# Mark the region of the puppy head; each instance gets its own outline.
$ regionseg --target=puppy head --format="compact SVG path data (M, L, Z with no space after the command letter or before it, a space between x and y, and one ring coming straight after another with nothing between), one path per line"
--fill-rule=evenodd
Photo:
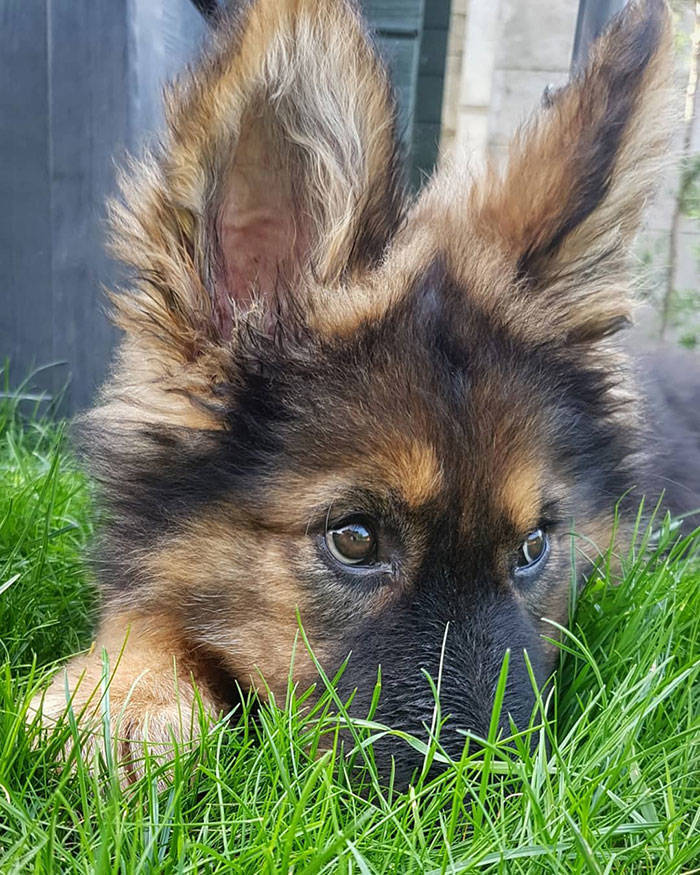
M117 322L126 330L115 374L86 424L89 450L108 512L100 561L108 599L171 611L194 646L217 660L242 685L284 692L299 613L317 655L331 671L351 653L342 684L357 689L356 709L366 708L380 665L383 683L379 718L413 733L430 721L434 702L423 673L442 674L442 712L451 716L444 742L459 752L458 727L485 734L504 652L512 650L502 724L527 722L534 701L523 651L542 683L557 663L548 620L566 622L571 580L572 530L579 576L612 531L615 502L635 483L638 446L632 397L610 338L629 316L625 259L665 138L670 39L667 6L660 0L632 3L598 44L588 68L519 132L505 169L472 181L457 167L441 169L415 203L407 203L401 185L392 94L353 6L341 0L258 0L220 28L210 52L168 95L168 139L159 155L131 168L112 216L116 250L135 270L134 290L114 298ZM298 651L294 669L301 683L313 681L311 661ZM397 752L399 776L411 774L411 755L386 748L379 757Z

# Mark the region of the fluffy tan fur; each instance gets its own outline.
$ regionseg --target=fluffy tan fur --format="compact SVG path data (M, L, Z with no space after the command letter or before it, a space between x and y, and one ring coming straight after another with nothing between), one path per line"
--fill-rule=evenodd
M103 626L89 653L73 660L67 672L59 671L51 687L34 701L30 716L40 710L45 725L50 728L64 718L68 702L86 734L83 756L88 759L96 753L104 742L102 718L108 699L113 742L113 755L122 765L122 781L127 785L142 775L143 745L148 742L153 754L164 759L171 758L174 743L186 743L198 737L200 730L200 705L206 717L213 718L220 710L212 685L202 671L202 664L184 644L181 631L174 627L172 615L153 613L114 612Z

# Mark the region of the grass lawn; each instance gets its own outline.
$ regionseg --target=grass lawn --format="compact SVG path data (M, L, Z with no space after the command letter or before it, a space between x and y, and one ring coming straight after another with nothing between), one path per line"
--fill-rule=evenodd
M355 723L355 750L341 749L336 730L344 721L342 704L330 692L312 715L304 709L302 691L275 705L243 710L165 768L146 758L146 777L123 792L108 749L93 771L73 754L65 764L60 752L76 730L70 719L48 740L26 724L27 705L55 662L89 643L96 598L81 558L91 535L91 490L66 449L62 426L35 418L21 423L13 399L0 400L0 872L306 872L653 873L700 872L700 728L698 705L700 658L700 565L697 539L663 554L640 548L624 562L624 576L614 588L605 574L591 582L581 598L573 630L562 648L562 666L545 720L535 715L533 727L540 742L532 755L522 738L493 740L485 753L466 753L431 782L419 778L406 795L381 784L372 769L371 748L364 743L379 727ZM331 732L336 744L323 756L317 753L320 732ZM426 764L441 754L435 741L425 749Z

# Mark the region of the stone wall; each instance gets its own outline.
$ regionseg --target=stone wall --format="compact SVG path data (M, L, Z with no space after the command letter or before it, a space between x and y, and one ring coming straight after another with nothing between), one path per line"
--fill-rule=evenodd
M478 160L489 154L501 155L516 125L537 105L546 86L563 84L567 79L573 43L577 5L576 0L452 0L452 26L448 48L447 79L443 117L443 149L466 148L473 159Z
M546 87L566 83L569 72L579 0L452 0L451 17L443 108L441 150L443 154L457 151L477 166L487 155L502 159L510 137L518 125L538 104ZM644 266L644 291L656 305L655 311L642 312L642 320L652 332L658 325L658 304L665 282L673 215L680 176L676 163L664 176L657 199L648 212L645 227L638 241L638 259ZM681 216L676 236L678 261L673 285L680 290L699 290L698 261L700 254L700 228L697 221ZM674 5L677 23L679 119L675 139L677 153L682 141L682 111L683 93L687 84L695 14L692 0L676 0ZM696 112L692 125L691 147L696 156L700 147L700 118Z

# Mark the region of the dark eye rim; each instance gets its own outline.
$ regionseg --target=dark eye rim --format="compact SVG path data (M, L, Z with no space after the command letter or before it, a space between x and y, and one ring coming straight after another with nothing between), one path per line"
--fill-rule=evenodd
M318 537L318 543L323 556L336 568L346 574L362 575L384 573L391 567L379 559L378 554L379 545L378 526L376 520L368 514L358 513L352 513L344 516L327 524L322 532ZM374 540L374 549L371 556L365 561L353 562L344 562L337 556L328 544L328 536L334 531L348 525L360 523L372 533Z
M532 532L541 531L544 539L544 549L541 555L525 566L518 566L516 561L513 566L513 576L523 578L531 577L540 572L549 557L551 549L551 540L550 535L545 525L541 525L528 534L532 534Z

